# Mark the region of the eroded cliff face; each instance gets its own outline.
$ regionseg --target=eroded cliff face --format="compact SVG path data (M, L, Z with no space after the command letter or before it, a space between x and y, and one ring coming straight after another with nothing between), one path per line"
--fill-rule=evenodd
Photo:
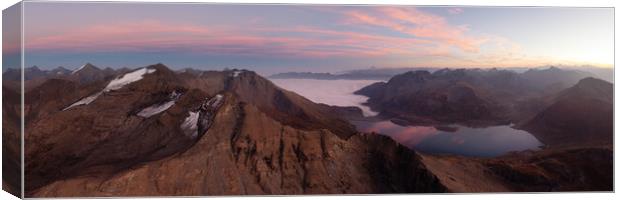
M185 195L294 194L357 194L403 192L441 192L446 190L419 160L419 155L399 145L388 138L377 135L357 135L347 139L342 139L327 129L313 130L300 130L274 120L254 106L236 100L230 93L225 104L218 112L213 125L191 148L160 160L140 164L106 177L100 177L95 174L56 181L32 192L31 196L138 196L161 195Z

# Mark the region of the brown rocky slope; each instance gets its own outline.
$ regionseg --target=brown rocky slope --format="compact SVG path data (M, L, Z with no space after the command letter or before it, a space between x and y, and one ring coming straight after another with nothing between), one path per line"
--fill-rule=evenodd
M26 197L39 197L191 195L330 194L355 194L441 192L561 191L608 191L613 184L610 180L613 153L611 146L568 148L554 148L531 152L520 152L496 158L480 159L467 157L431 155L418 153L396 143L388 137L372 134L359 134L342 116L361 115L360 109L343 108L314 103L294 93L279 88L253 72L242 70L182 72L172 72L164 65L158 64L128 72L146 71L142 78L114 90L106 90L110 84L110 79L85 84L68 80L50 80L26 94L27 107L26 144ZM457 97L474 100L485 95L472 94L465 89L455 89ZM169 108L152 115L144 115L144 111L164 105L171 100L175 101ZM205 103L218 98L219 94L222 100L221 106L207 108L208 113L203 115ZM193 129L185 126L189 118L206 124ZM88 104L73 105L101 91L97 98ZM60 88L70 88L67 94L59 93ZM128 75L121 75L111 81L121 79Z
M272 194L379 193L406 192L440 192L446 190L419 160L419 155L397 144L387 137L375 135L358 135L350 124L329 112L339 108L315 104L302 97L279 88L252 72L242 71L211 72L207 75L174 74L161 64L147 67L156 71L117 90L105 92L90 104L68 108L57 107L49 114L33 117L32 124L27 128L26 145L26 176L27 196L35 197L66 196L110 196ZM222 95L224 103L216 112L210 128L194 137L188 137L181 128L189 112L197 108L205 97L210 98L216 94ZM165 95L177 90L183 94L174 105L161 113L146 118L135 115L143 108L165 100ZM213 83L213 87L221 90L200 90L210 85L186 86L188 82ZM68 106L80 99L60 98L56 104ZM196 81L191 77L214 80Z

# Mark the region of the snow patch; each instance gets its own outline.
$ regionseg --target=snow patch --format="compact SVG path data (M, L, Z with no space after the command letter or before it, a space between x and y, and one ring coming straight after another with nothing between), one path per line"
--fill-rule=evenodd
M238 71L233 71L233 77L237 77L244 71L240 71L236 70Z
M180 96L182 94L175 92L177 91L173 91L169 96L170 100L164 103L156 104L143 109L136 115L147 118L160 113L168 109L174 105Z
M213 108L217 108L222 105L223 95L219 94L218 93L215 97L207 101L206 106L209 107Z
M63 109L63 111L67 110L73 107L81 105L85 105L89 104L95 100L96 98L102 94L102 92L98 92L98 93L92 95L84 98Z
M197 137L198 133L198 125L199 113L198 111L194 112L190 111L188 116L181 125L181 128L187 136L193 138Z
M125 74L124 75L113 80L108 84L104 90L104 92L108 92L113 90L117 90L128 84L138 81L142 79L144 75L155 72L157 70L155 69L141 68L143 69L136 70L132 72Z
M102 91L95 94L82 99L79 101L63 109L63 111L79 105L88 105L96 99L102 94L110 91L117 90L128 84L138 81L142 79L144 75L155 72L157 70L155 69L142 68L126 74L116 78L109 83ZM82 69L85 65L73 72L74 73Z
M87 66L87 64L85 64L83 65L72 72L71 74L74 74L81 70Z
M219 94L210 99L206 98L198 109L194 111L189 111L189 116L185 119L181 125L181 129L183 130L183 133L189 137L194 139L198 137L198 134L202 134L206 132L213 124L215 119L216 113L223 103L224 96Z
M146 108L140 111L137 115L143 117L147 118L160 113L168 109L174 105L176 101L175 100L171 100L162 104L157 104Z

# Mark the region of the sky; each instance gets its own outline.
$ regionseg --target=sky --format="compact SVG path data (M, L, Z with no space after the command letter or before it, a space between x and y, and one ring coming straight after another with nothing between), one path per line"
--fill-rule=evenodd
M156 63L163 63L174 69L190 67L203 69L244 68L264 73L291 71L335 72L353 69L380 67L531 67L551 65L591 65L603 67L614 67L613 8L513 7L454 7L291 5L208 4L87 3L26 2L24 10L25 65L51 69L60 65L72 70L87 62L102 67L138 67ZM10 47L2 48L11 53Z

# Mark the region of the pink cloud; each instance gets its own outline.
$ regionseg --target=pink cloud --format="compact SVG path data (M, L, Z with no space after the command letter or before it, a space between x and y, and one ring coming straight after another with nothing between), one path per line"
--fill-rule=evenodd
M517 45L507 39L490 35L470 36L468 25L451 25L443 17L412 8L396 7L373 7L368 9L344 10L337 10L348 29L332 29L324 27L303 25L289 26L261 26L261 18L250 19L252 26L216 25L199 25L187 23L156 21L136 21L96 24L66 30L61 34L27 37L25 47L28 52L45 51L56 51L73 53L88 52L176 52L217 55L261 56L303 58L327 58L331 57L364 58L372 57L397 58L401 61L387 59L385 63L392 62L394 66L399 65L411 66L416 64L441 67L470 65L475 66L505 64L507 59L518 61L522 55ZM385 34L386 30L401 34ZM485 49L480 48L485 43Z
M5 40L3 43L2 48L3 54L15 54L20 52L21 50L21 46L19 41L15 41Z
M412 7L396 6L351 6L347 7L317 6L303 8L312 14L325 15L315 19L300 19L297 25L293 25L293 20L286 20L281 25L279 20L270 20L271 15L258 15L241 19L243 26L228 22L226 18L209 25L203 25L185 21L148 20L140 21L102 21L62 28L48 27L34 33L26 34L25 43L26 52L65 52L69 53L108 52L168 52L213 55L231 55L279 58L307 58L311 59L338 58L368 59L384 67L426 66L431 67L468 67L533 66L573 62L555 58L530 55L516 43L508 39L474 30L466 24L456 24L444 16L451 14L463 14L464 8L449 7L443 8L439 14ZM6 43L3 47L4 52L18 52L20 43ZM318 22L327 22L320 25L310 25Z
M71 30L61 34L41 37L26 38L26 50L31 51L58 51L79 52L136 51L144 52L155 51L181 51L199 53L244 55L308 57L312 58L337 56L356 57L399 55L421 56L426 55L438 55L446 52L438 52L429 41L413 38L392 37L347 31L340 31L311 27L262 28L223 26L201 26L189 24L173 24L151 21L143 21L139 22L130 22L94 25ZM273 36L274 32L283 36Z
M478 38L465 35L469 28L465 25L456 26L448 23L443 17L421 11L414 8L381 7L369 12L365 12L353 11L349 12L347 22L357 24L365 24L375 26L383 27L406 34L413 37L426 39L440 45L449 45L464 51L475 53L480 49L480 45L486 40L483 38Z

